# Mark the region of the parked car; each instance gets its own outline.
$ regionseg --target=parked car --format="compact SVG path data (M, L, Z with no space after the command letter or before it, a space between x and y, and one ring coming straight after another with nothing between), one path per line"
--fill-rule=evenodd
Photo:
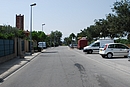
M77 44L70 44L69 47L72 48L77 48Z
M99 48L103 45L107 43L114 43L114 40L110 39L101 39L99 40L98 40L90 44L90 45L83 48L83 52L86 52L91 54L91 53L95 52L99 53Z
M129 47L123 44L119 43L109 43L104 45L99 49L99 53L103 58L107 57L108 58L112 58L114 56L122 56L127 57L129 53Z
M47 42L38 42L38 47L41 48L47 48L46 43Z

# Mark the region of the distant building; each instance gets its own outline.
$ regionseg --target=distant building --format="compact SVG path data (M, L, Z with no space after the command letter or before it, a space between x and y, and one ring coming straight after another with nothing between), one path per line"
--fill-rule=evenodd
M18 15L16 13L16 27L22 30L24 30L24 15L20 15L22 14Z
M24 31L25 34L28 38L30 33L27 29L27 31Z
M23 30L27 38L28 37L29 37L30 32L27 30L26 32L24 29L24 15L19 14L18 16L16 13L16 27L19 29Z

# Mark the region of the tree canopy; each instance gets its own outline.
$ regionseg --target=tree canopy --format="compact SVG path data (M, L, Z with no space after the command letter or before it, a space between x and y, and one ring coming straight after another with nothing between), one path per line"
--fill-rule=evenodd
M38 42L46 42L48 46L56 46L61 45L61 41L62 33L60 31L56 30L57 31L50 31L52 32L48 35L47 36L44 32L40 31L33 31L32 34L32 40L34 40Z
M23 38L25 38L25 34L24 31L21 30L15 27L11 27L9 24L8 26L4 25L5 26L0 26L0 39L12 39L16 37Z
M94 25L89 26L91 27L88 27L80 32L80 33L77 34L77 38L78 37L86 36L89 42L90 41L94 39L104 38L108 37L114 39L112 38L117 38L126 37L126 35L129 40L130 38L130 1L128 0L122 0L120 1L121 2L117 1L114 3L112 8L111 8L113 13L111 13L107 14L105 19L97 19L93 22L95 22Z

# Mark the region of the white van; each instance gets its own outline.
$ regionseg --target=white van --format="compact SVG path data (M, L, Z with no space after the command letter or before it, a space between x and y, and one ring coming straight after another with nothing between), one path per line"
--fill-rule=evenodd
M38 47L42 48L46 48L46 42L38 42Z
M92 54L90 53L97 52L98 53L99 52L99 48L103 45L107 43L114 43L114 40L110 39L102 39L98 40L90 44L90 45L83 48L83 52L86 52Z

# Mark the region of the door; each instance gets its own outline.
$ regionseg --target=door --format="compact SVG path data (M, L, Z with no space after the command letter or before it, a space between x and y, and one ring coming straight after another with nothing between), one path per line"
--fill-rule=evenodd
M92 48L93 52L99 52L99 50L100 42L98 42L94 44L93 43Z
M120 54L120 49L119 49L117 44L110 44L108 47L107 51L113 53L113 56L116 56Z
M122 44L118 44L118 46L120 50L120 54L119 55L123 56L127 56L129 51L129 48L126 46Z

